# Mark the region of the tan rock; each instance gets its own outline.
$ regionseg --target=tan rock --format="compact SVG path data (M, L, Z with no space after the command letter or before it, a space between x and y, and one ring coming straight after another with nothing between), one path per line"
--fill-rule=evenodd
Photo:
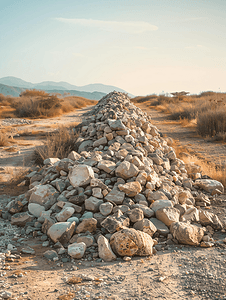
M138 172L139 174L139 169L133 164L127 161L124 161L116 168L115 173L117 177L120 177L124 179L128 179L137 176Z
M204 235L204 230L198 226L192 225L188 223L178 222L174 222L176 223L172 223L170 227L170 231L173 236L173 237L177 239L179 243L198 246L201 241Z
M74 151L71 151L69 155L68 154L68 158L72 160L72 161L76 161L80 159L81 157L81 155Z
M145 218L144 219L135 223L133 227L134 229L142 231L148 234L152 237L153 235L157 230L157 229L153 223L149 220Z
M110 191L105 198L107 201L111 201L118 205L122 204L123 201L125 197L125 193L118 190L118 189L114 189Z
M139 208L135 208L127 212L127 214L129 217L131 222L135 223L136 222L143 220L144 216L143 210Z
M133 255L143 256L152 255L153 251L153 241L151 237L147 234L141 231L136 230L132 228L124 229L122 229L122 230L113 234L110 240L110 244L114 253L115 253L121 256L135 256Z
M125 184L119 184L118 186L119 190L124 192L128 197L134 197L139 194L142 190L141 184L137 181L133 181L135 182L129 182Z
M86 248L86 244L82 242L80 243L74 243L68 246L68 254L73 258L78 259L82 258L85 252Z
M143 172L139 173L139 174L136 178L136 182L137 180L140 184L144 186L146 183L147 177L147 173L146 172Z
M97 168L106 172L106 173L110 173L115 169L116 165L113 161L107 160L102 160L98 163Z
M223 226L217 215L214 214L206 211L204 211L200 209L199 212L199 218L200 222L203 226L207 226L209 225L215 229L217 230L221 230L223 227Z
M59 241L60 243L64 244L68 242L72 236L73 235L76 223L75 222L69 223L71 222L60 222L53 224L48 230L47 234L52 240L55 243Z
M172 201L168 200L157 200L151 204L150 208L155 212L160 209L162 208L169 207L173 207L173 205Z
M224 190L224 187L222 183L216 180L208 179L198 179L195 181L195 185L210 193L211 193L215 190L218 190L222 192L223 194Z
M92 178L94 178L94 173L92 167L85 165L75 165L70 171L68 177L70 182L73 187L81 187L89 184Z
M109 141L113 139L113 134L112 133L108 133L105 135L108 141Z
M100 235L97 241L98 245L98 249L99 257L101 258L105 261L111 261L116 260L117 257L116 256L113 252L112 250L109 242L104 236Z
M29 203L36 203L40 205L45 207L46 210L50 208L56 201L57 197L59 194L57 190L51 185L49 184L45 184L47 185L40 185L36 186L30 191L31 193L29 200Z
M65 207L55 216L57 220L57 221L62 222L68 221L66 220L68 219L74 214L75 210L73 207Z
M13 215L12 214L11 220L11 224L14 225L21 226L25 226L27 222L31 222L34 218L34 216L29 214L28 212L20 212L22 213L17 213Z
M173 207L166 207L161 209L160 209L156 211L156 218L161 221L166 225L169 226L174 222L178 222L180 217L180 211L177 209Z
M103 202L103 200L96 198L92 196L90 197L89 198L85 200L85 209L90 211L97 212L99 211L99 207Z
M85 219L80 223L76 229L76 233L80 233L88 231L90 232L94 232L96 231L97 221L97 220L93 218L88 218L90 219Z
M193 205L195 204L195 201L190 191L186 190L183 191L178 194L178 199L180 204L184 204Z

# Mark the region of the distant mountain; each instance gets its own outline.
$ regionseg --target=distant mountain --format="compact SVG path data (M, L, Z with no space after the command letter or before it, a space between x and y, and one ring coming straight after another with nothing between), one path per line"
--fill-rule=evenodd
M10 86L2 84L0 84L0 93L7 96L8 95L10 95L14 97L18 97L20 94L22 92L26 90L25 88L15 87Z
M0 78L0 83L6 85L10 86L17 87L32 89L32 88L44 90L48 91L51 90L73 90L85 92L99 92L106 93L106 94L115 90L121 92L128 93L124 90L114 86L101 84L99 83L95 84L91 84L83 86L79 86L73 85L63 81L59 82L49 81L45 81L40 83L34 84L30 82L27 82L19 78L11 76L7 76L7 77ZM129 94L129 96L134 96L130 94Z
M104 95L105 97L106 93L98 92L87 92L72 90L68 90L54 89L52 90L44 90L47 91L49 93L58 93L62 95L66 92L71 94L69 95L82 97L92 100L100 100ZM4 95L10 95L16 97L18 97L21 93L22 92L26 90L26 88L16 87L0 84L0 93Z
M5 85L17 87L28 88L33 88L34 85L31 83L25 81L19 78L11 76L7 76L9 77L4 77L0 79L0 83Z

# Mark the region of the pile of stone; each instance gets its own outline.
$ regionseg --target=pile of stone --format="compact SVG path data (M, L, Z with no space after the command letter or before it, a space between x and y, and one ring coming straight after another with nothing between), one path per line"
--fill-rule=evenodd
M201 178L200 170L194 175L194 168L191 168L196 181L189 178L184 162L176 157L174 149L167 144L167 138L163 138L156 127L151 124L150 116L132 104L128 96L118 92L112 92L101 99L85 119L79 126L81 133L79 138L75 142L75 150L65 159L51 158L44 161L44 167L29 174L26 178L29 185L29 191L9 202L2 212L2 217L11 220L11 224L21 226L24 233L43 240L43 246L51 245L55 250L47 251L46 257L57 261L60 255L64 257L95 259L102 259L108 261L114 260L118 256L125 257L149 255L170 245L174 245L179 243L198 246L209 247L215 245L212 236L214 230L222 230L224 226L217 216L207 211L205 207L210 205L213 196L224 192L223 185L219 182L211 179Z

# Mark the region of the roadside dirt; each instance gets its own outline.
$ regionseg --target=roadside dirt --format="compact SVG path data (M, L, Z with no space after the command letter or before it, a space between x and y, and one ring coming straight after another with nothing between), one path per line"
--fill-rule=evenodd
M52 262L43 257L43 253L50 248L41 246L42 242L39 237L24 240L23 245L35 248L35 255L29 255L21 254L21 258L15 259L11 262L7 262L6 268L0 271L0 291L4 290L12 293L11 299L44 300L48 299L52 300L59 299L63 300L76 299L110 299L120 300L139 299L150 300L154 299L183 300L226 299L226 246L223 241L226 237L226 232L215 232L213 237L216 242L214 248L204 248L179 245L167 245L163 243L163 249L151 257L135 257L130 261L118 260L110 263L84 260L78 260L64 263L58 261ZM145 111L150 112L153 124L157 126L164 136L170 136L195 153L211 160L223 162L226 160L226 147L221 144L211 144L206 141L195 136L193 128L186 128L173 124L165 124L166 116L158 111L148 110L145 106ZM18 146L19 153L8 153L4 148L0 148L0 167L9 168L29 167L31 154L35 146L40 144L44 141L38 138L42 135L35 136L13 138L18 142L25 142L30 145ZM46 120L36 120L30 125L22 126L24 130L41 130L45 132L54 130L53 126L64 125L81 121L82 113L90 108L86 108L63 116L59 118L53 118ZM222 221L226 222L226 195L221 195L216 198L209 211L217 214ZM74 276L85 279L85 275L91 277L87 280L83 279L80 283L71 285L67 283L68 278ZM11 224L1 218L0 227L4 228ZM16 246L19 237L15 235L12 239L12 243ZM4 201L5 197L12 195L8 190L8 196L2 195L0 201ZM20 253L21 249L19 245L16 253ZM23 273L22 277L14 275Z
M65 114L60 117L57 117L45 119L40 119L30 120L32 124L16 125L12 125L6 126L2 124L4 120L0 120L0 130L4 130L8 135L8 136L12 137L10 146L0 147L0 183L8 182L11 178L16 176L22 172L26 170L31 168L33 164L32 158L35 147L42 145L45 139L47 134L55 131L61 126L67 126L69 127L77 124L81 122L83 113L90 109L90 105L88 107Z
M145 111L151 115L152 122L160 131L164 136L170 137L174 140L180 145L187 149L188 153L199 158L212 163L214 162L217 165L222 166L226 166L226 143L220 143L211 141L207 138L203 138L197 135L195 128L194 123L190 123L187 127L180 126L179 122L170 121L167 114L161 112L154 109L149 108L143 104L136 104L137 106Z

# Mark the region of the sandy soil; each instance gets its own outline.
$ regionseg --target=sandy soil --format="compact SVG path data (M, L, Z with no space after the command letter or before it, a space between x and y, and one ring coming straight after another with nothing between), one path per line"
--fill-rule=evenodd
M187 127L183 127L176 122L168 120L168 115L156 110L148 108L143 104L138 105L142 109L151 115L152 122L161 132L165 136L170 137L176 141L178 141L180 145L185 147L189 153L210 162L215 162L216 165L226 166L226 143L220 143L211 141L207 138L203 138L197 135L194 124L190 123Z
M0 290L12 292L13 299L84 299L165 299L170 300L189 299L226 299L226 245L222 242L226 236L226 232L215 232L214 237L216 243L214 247L206 249L181 245L167 245L162 241L163 249L151 257L137 257L128 262L121 259L111 263L81 260L64 263L58 261L50 263L42 254L50 248L40 246L42 242L39 237L25 240L24 245L32 247L36 251L35 255L27 255L21 254L21 258L17 258L7 264L5 270L0 270ZM202 139L193 136L194 132L191 128L184 128L177 125L164 124L165 115L156 111L151 111L153 124L157 126L163 134L179 140L194 151L207 156L212 160L220 159L224 162L226 155L226 147L223 145L211 144ZM20 153L11 155L3 149L0 150L0 167L16 167L24 165L23 161L29 162L29 157L35 145L42 143L41 139L37 141L28 138L29 147L19 145ZM81 121L81 114L87 109L68 114L62 117L35 121L30 125L22 126L31 129L36 124L35 130L49 130L46 126ZM222 221L226 222L226 195L217 197L209 210L217 213ZM81 283L70 285L66 281L73 276L83 278ZM11 226L5 221L1 219L0 226ZM19 273L23 273L22 278L14 275ZM0 201L4 201L5 196L1 196ZM16 245L18 236L13 239ZM85 275L91 277L85 281ZM17 253L21 253L19 247Z
M0 119L0 129L3 129L7 131L9 136L14 136L11 146L0 147L0 182L8 182L15 174L17 172L31 168L33 165L32 157L35 147L42 145L45 138L46 134L54 132L60 126L71 126L76 123L80 123L82 120L82 116L86 111L90 109L90 105L88 107L65 114L60 117L57 117L45 119L39 119L31 120L32 123L27 125L23 125L3 126ZM18 137L15 135L22 133L22 135Z

